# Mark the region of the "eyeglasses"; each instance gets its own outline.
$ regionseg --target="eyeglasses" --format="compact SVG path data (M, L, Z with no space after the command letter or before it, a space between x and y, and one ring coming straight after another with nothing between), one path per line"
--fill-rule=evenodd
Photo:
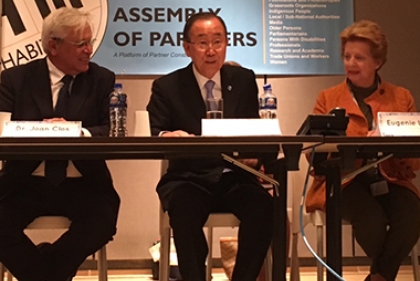
M78 48L80 48L93 47L96 41L96 38L93 39L89 41L83 40L79 42L75 42L66 40L61 38L52 38L53 40L62 41L66 42L77 47Z
M188 43L196 45L199 49L206 50L207 50L211 48L216 50L221 48L223 45L225 41L221 39L216 39L215 41L209 42L204 40L195 42L190 42Z

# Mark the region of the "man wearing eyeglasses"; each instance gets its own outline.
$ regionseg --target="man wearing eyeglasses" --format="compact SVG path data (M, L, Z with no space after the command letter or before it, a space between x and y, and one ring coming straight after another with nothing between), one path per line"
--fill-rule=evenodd
M255 281L261 268L272 237L273 212L272 199L268 192L262 188L257 179L232 167L228 167L226 162L218 158L207 157L198 159L186 158L169 159L169 168L158 184L157 191L163 207L168 213L177 251L180 272L184 281L205 281L205 263L208 249L202 228L211 212L229 212L235 214L241 222L238 237L238 251L232 281ZM187 137L201 134L201 119L206 118L206 109L204 100L210 95L223 98L224 104L223 112L224 118L259 118L258 109L258 91L253 71L237 66L224 65L228 42L226 27L222 19L214 13L199 13L190 17L186 22L183 33L183 47L187 56L193 61L186 67L175 71L154 81L152 88L152 93L147 109L149 113L152 134L164 137ZM246 162L252 165L257 165L256 159Z
M71 280L82 262L111 240L116 231L116 223L119 206L119 198L113 186L111 176L105 162L101 160L47 161L7 161L0 173L0 262L4 264L19 281L58 281ZM108 136L109 128L109 115L108 111L109 97L115 81L114 73L89 61L92 54L92 23L89 14L80 10L71 8L60 8L45 18L42 30L42 45L47 57L1 72L0 97L0 112L10 112L11 120L40 121L50 122L61 121L82 121L83 136ZM45 215L67 216L71 222L69 230L51 244L43 244L37 247L22 231L36 218Z

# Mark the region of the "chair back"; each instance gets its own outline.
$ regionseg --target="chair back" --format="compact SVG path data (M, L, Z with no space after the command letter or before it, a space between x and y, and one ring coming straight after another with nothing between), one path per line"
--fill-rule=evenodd
M300 170L296 171L289 172L288 182L289 186L287 187L291 190L292 194L292 216L290 217L292 222L292 233L301 233L300 224L300 206L302 202L302 194L304 187L306 174L308 166L308 163L304 154L302 154L300 158L299 164ZM306 209L304 206L303 211L303 226L305 226L312 221L312 214L306 213ZM311 178L308 184L311 185Z

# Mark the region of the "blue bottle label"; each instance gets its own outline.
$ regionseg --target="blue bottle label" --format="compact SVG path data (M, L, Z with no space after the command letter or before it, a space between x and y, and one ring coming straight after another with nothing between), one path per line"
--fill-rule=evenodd
M277 108L277 101L276 97L262 97L264 98L260 98L260 108L263 109L271 109L276 110Z
M110 107L122 107L127 106L127 95L123 93L121 94L111 94L110 99Z

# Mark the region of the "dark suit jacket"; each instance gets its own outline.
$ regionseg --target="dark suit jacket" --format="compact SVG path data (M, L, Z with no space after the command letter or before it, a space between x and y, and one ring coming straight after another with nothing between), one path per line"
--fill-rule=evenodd
M6 70L1 73L0 95L0 111L12 112L11 120L41 121L45 118L54 118L50 80L46 59L41 59ZM93 136L108 136L109 130L109 95L113 89L115 78L114 73L94 63L90 63L89 70L76 76L73 83L69 103L67 121L82 121L82 126L90 131ZM93 187L109 201L117 213L119 203L119 199L114 189L111 176L105 162L101 160L74 160L74 164L85 180L91 181ZM7 161L5 166L0 173L0 199L12 192L18 181L25 177L29 177L41 162L41 161Z
M152 86L152 94L147 108L149 115L152 135L157 135L162 131L169 131L182 130L197 135L201 135L201 119L206 118L206 110L199 86L193 72L192 63L185 68L181 69L155 80ZM224 65L220 71L222 88L222 95L224 106L224 118L259 118L258 107L258 90L256 82L255 75L251 70L239 67ZM158 186L158 192L160 186L173 179L174 174L183 178L199 183L203 181L208 182L217 182L220 178L221 174L227 163L220 158L192 159L190 158L186 159L178 158L169 160L168 174L162 178Z

